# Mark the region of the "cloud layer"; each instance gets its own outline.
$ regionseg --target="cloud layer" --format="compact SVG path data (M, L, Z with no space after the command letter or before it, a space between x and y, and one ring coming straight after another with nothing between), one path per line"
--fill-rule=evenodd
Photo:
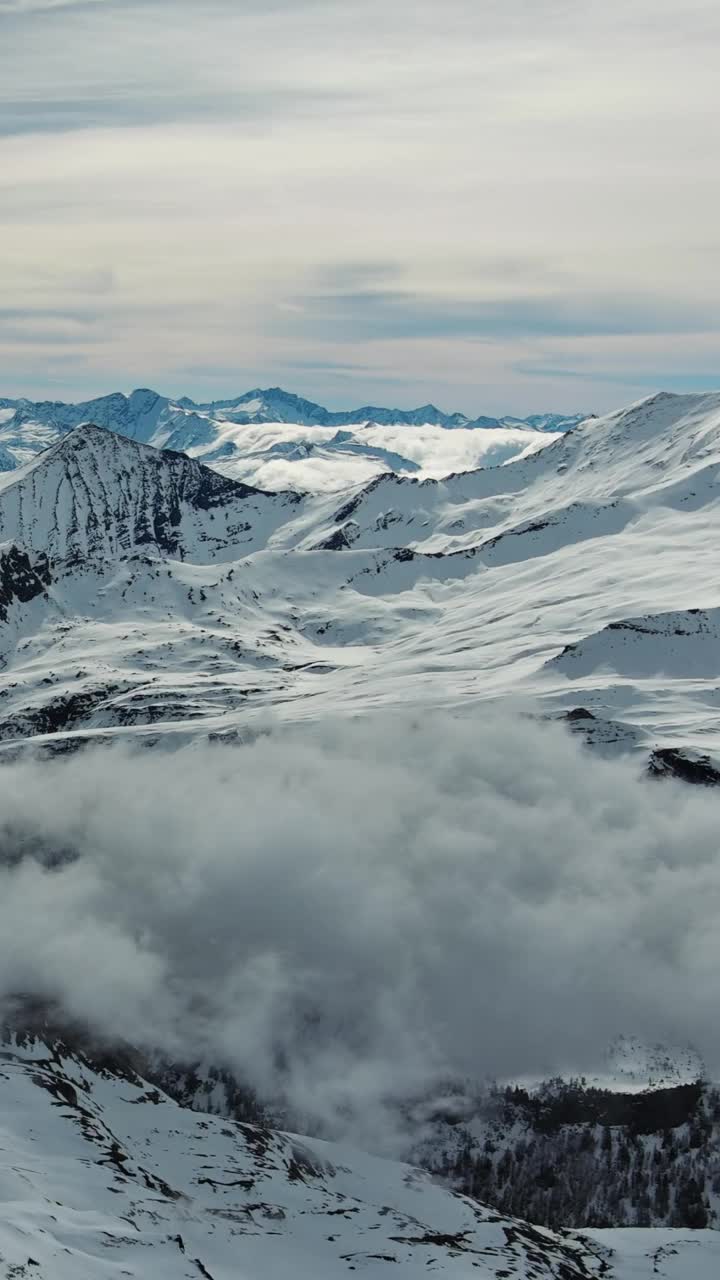
M215 748L129 759L109 750L55 764L16 763L0 770L0 837L7 864L0 871L0 992L50 996L103 1031L184 1056L204 1054L231 1067L265 1094L284 1093L301 1113L377 1145L387 1100L431 1084L448 1071L477 1077L594 1069L616 1033L697 1044L712 1066L720 1064L716 1011L720 878L717 826L720 801L714 794L636 780L627 766L593 759L559 729L525 719L476 713L471 718L392 718L281 731L242 749ZM48 851L64 855L72 849L76 860L47 867Z
M139 383L208 396L251 384L284 381L326 402L435 400L470 413L555 408L603 409L652 389L710 377L716 366L718 335L713 284L720 245L714 212L718 202L715 50L720 16L712 0L511 1L437 0L282 0L262 5L250 0L145 0L8 0L0 5L0 262L5 306L24 315L0 331L0 360L14 375L4 394L86 394ZM113 281L101 298L82 283L95 277Z

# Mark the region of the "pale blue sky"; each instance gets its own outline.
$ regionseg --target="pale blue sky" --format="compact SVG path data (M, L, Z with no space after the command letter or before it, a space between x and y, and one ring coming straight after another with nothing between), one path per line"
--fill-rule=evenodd
M717 77L720 12L712 0L328 0L0 0L0 393L71 398L144 384L204 398L277 382L331 406L372 401L406 405L429 401L475 413L606 409L657 389L720 386L720 317L716 284L720 262Z

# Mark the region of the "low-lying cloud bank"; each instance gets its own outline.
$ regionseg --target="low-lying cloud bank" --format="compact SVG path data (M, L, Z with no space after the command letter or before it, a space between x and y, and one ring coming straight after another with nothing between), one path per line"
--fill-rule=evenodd
M713 793L636 780L626 765L597 761L556 726L477 712L471 719L397 717L282 731L242 748L211 748L130 758L107 750L52 763L19 762L0 769L0 841L7 861L0 869L0 997L20 992L53 998L103 1032L185 1056L205 1053L231 1067L266 1095L284 1093L297 1110L338 1130L371 1132L385 1100L428 1085L450 1070L475 1077L593 1069L617 1032L696 1043L712 1066L720 1061L716 979L720 966L720 799ZM47 867L48 851L79 856Z

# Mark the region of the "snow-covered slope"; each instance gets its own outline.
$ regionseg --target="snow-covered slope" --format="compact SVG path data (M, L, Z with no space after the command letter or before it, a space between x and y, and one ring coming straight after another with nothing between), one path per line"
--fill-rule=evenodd
M720 1091L707 1081L707 1069L695 1050L643 1044L637 1037L618 1037L609 1048L604 1073L587 1078L516 1079L509 1083L448 1077L439 1087L415 1096L410 1090L402 1105L403 1142L395 1152L435 1174L447 1186L500 1208L504 1212L553 1229L620 1226L697 1227L720 1227ZM150 1073L153 1082L185 1106L222 1117L297 1129L290 1112L271 1100L262 1101L227 1070L204 1064L181 1067L154 1057Z
M450 550L471 546L496 555L501 539L522 539L507 555L525 559L531 547L543 554L561 545L620 531L656 507L692 512L716 499L720 493L720 394L691 397L660 395L620 413L588 421L541 450L508 463L501 471L490 468L446 476L442 484L423 483L392 475L379 477L347 503L338 504L332 516L339 523L349 514L369 539L376 533L377 517L388 512L421 532L412 539L414 545Z
M566 647L559 656L550 660L550 666L572 677L589 674L601 667L609 667L620 675L639 677L656 674L679 678L697 677L715 679L720 675L720 609L691 609L620 620L610 624L600 632Z
M711 1280L720 1264L720 1234L701 1231L555 1233L506 1216L435 1184L416 1168L375 1159L346 1148L187 1111L138 1073L133 1055L71 1051L63 1042L13 1036L5 1040L0 1061L0 1184L4 1206L0 1226L0 1264L6 1277L46 1280L93 1280L120 1275L158 1280L292 1279L334 1280L347 1273L416 1277L422 1275L528 1280L630 1280L648 1274L675 1280Z
M419 1268L446 1275L508 1275L573 1278L596 1273L600 1259L581 1243L530 1228L432 1185L427 1175L341 1148L185 1111L120 1061L98 1068L91 1058L66 1055L62 1047L32 1041L7 1045L0 1068L0 1100L4 1213L0 1236L0 1256L10 1275L32 1274L54 1280L118 1274L161 1277L196 1276L336 1277L348 1271L416 1275Z

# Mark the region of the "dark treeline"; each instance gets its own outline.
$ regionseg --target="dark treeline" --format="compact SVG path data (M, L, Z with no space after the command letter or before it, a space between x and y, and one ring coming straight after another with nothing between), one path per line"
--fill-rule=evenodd
M479 1102L473 1119L446 1131L444 1148L440 1151L435 1141L423 1145L422 1161L458 1189L507 1212L550 1227L665 1226L695 1228L716 1225L720 1203L720 1092L701 1083L637 1094L622 1094L586 1087L580 1082L551 1081L535 1094L519 1089L495 1090Z

